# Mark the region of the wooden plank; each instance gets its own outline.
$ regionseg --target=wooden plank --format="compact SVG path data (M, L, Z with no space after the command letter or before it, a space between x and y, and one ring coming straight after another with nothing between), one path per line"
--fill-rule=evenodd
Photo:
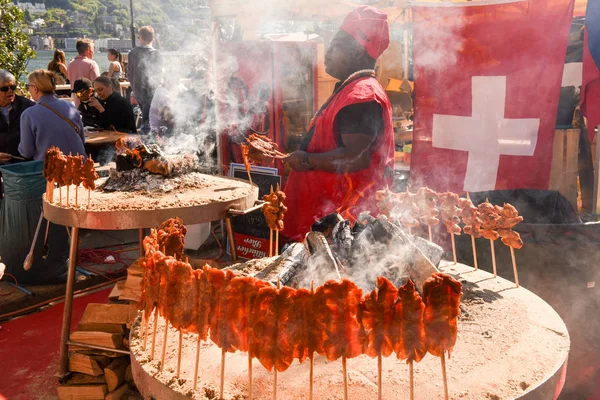
M106 395L108 392L106 384L93 384L89 385L61 385L57 388L59 400L104 400Z
M126 284L121 296L120 295L119 300L139 301L141 298L141 285L142 277L138 276L128 275L126 282Z
M71 341L79 342L88 344L92 344L105 347L111 348L120 349L122 345L122 335L118 334L102 332L86 331L79 331L71 333L70 338Z
M109 391L113 391L114 390L123 384L125 377L125 372L130 362L129 357L122 357L113 360L110 365L109 365L104 369L104 373Z
M569 129L566 133L567 137L566 142L565 179L565 196L578 211L578 165L579 143L580 129Z
M80 322L78 325L78 331L96 331L100 332L113 333L123 335L125 332L125 326L127 325L121 324L113 324L91 323L84 323Z
M121 357L125 354L120 353L101 350L84 347L80 346L70 345L69 348L70 351L75 351L82 354L92 355L97 356L105 356L110 358L114 358Z
M123 290L125 286L125 280L119 280L121 281L117 281L110 294L109 295L109 300L114 301L118 300L120 295L121 295Z
M69 358L68 367L69 371L73 372L77 372L93 376L99 376L103 374L103 368L99 364L97 360L94 356L90 355L82 354L76 352L71 354ZM109 357L104 357L102 362L109 360Z
M556 190L562 192L563 173L564 165L564 155L566 136L566 132L563 130L557 130L554 135L553 152L552 156L550 180L549 185L550 190Z
M92 303L88 304L80 321L80 324L111 324L124 325L128 323L130 319L130 313L131 311L129 305L125 304L105 304Z
M118 388L112 391L106 395L105 400L121 400L125 394L129 389L129 385L127 384L123 384Z

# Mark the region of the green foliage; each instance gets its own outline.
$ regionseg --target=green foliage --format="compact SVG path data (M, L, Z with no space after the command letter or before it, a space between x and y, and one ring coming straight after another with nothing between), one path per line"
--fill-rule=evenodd
M17 80L25 73L27 64L30 58L35 58L35 52L29 45L29 37L22 29L27 27L24 23L24 13L20 10L9 0L0 0L0 69L4 69L9 71L15 76Z

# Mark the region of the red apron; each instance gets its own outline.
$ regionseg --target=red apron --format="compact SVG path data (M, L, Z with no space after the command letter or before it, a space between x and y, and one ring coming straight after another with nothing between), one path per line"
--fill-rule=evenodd
M373 101L379 102L383 110L384 131L373 145L374 149L371 162L368 168L352 173L340 174L322 171L290 172L285 188L288 211L285 215L285 229L281 234L292 240L302 240L314 222L327 215L337 211L346 217L355 217L362 211L370 211L376 215L375 192L392 184L394 161L394 137L393 133L391 104L383 88L374 77L362 77L350 82L337 93L326 108L312 122L315 126L314 134L307 149L308 153L325 153L337 148L335 117L340 110L349 105Z

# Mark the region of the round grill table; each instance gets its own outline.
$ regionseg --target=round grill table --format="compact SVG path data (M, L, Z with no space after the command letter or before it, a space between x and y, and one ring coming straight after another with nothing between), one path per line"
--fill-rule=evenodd
M95 347L89 345L69 341L72 311L73 289L77 259L79 229L104 230L121 230L140 229L140 255L143 255L143 228L156 227L169 218L180 217L187 226L224 219L226 223L231 250L232 258L237 261L230 216L251 209L258 199L259 188L242 180L217 176L204 175L196 187L176 190L167 193L147 192L111 192L91 191L90 209L87 208L88 191L79 188L79 207L75 207L75 189L71 187L69 202L70 206L66 207L66 191L63 187L63 196L59 203L59 191L55 188L53 201L49 203L44 195L43 204L44 217L52 223L72 228L69 256L69 262L62 327L58 377L65 377L68 372L68 344L86 347Z
M506 399L548 400L557 398L563 388L570 342L566 326L556 312L544 301L524 288L516 288L514 283L464 265L442 261L441 270L453 275L462 282L464 292L458 324L458 338L450 358L446 360L450 398L463 400ZM151 361L151 352L154 336L148 334L146 350L143 349L143 336L141 332L141 315L131 328L130 343L133 376L137 387L144 398L167 400L203 399L209 397L207 393L218 393L222 350L210 341L201 344L199 374L197 391L192 390L196 352L197 334L183 334L180 379L175 377L179 345L179 333L172 328L168 335L164 367L159 371L163 341L164 320L159 318L155 357ZM377 359L362 355L348 360L348 392L350 400L377 399ZM427 354L421 362L415 364L415 400L438 400L444 398L440 358ZM341 360L330 362L321 356L315 356L314 377L314 399L343 399ZM309 375L309 361L300 364L295 360L288 370L278 374L277 394L279 399L293 400L308 399ZM383 359L383 399L409 399L409 369L406 363L393 356ZM248 387L247 353L226 353L224 400L246 398ZM253 365L253 393L255 399L271 399L273 391L273 373L265 370L255 359ZM149 321L148 332L153 332L153 317Z

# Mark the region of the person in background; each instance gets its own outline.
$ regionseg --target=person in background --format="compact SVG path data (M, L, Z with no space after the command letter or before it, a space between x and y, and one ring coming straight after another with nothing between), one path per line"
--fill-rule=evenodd
M62 50L55 50L52 60L48 64L48 70L55 73L57 84L69 84L68 75L65 54Z
M22 113L27 109L36 104L25 97L16 95L17 86L15 77L9 72L5 70L0 70L0 164L19 161L13 157L20 157L21 155L18 150L20 138L20 118Z
M76 47L78 54L69 64L67 68L68 75L71 85L71 89L73 89L74 82L78 79L82 78L86 78L93 82L100 74L98 64L94 61L92 59L94 52L94 45L92 41L88 39L81 39L76 42ZM75 98L75 105L79 106L79 100Z
M94 95L93 83L88 78L82 78L75 81L73 91L80 102L78 109L81 115L84 126L99 127L99 113L97 109L89 104L90 100Z
M162 59L159 52L152 47L154 39L154 31L152 27L148 26L142 26L138 32L139 34L140 46L135 47L128 55L128 60L127 75L133 91L133 96L140 107L142 114L142 133L147 133L149 130L149 115L151 103L156 88L159 85L162 74Z
M128 101L113 90L113 83L111 79L105 76L100 76L94 82L94 91L98 97L91 97L89 101L89 106L95 108L98 112L98 125L103 128L108 129L115 129L119 131L136 132L136 126L135 119L132 108Z
M29 74L27 87L32 98L37 104L25 110L21 115L20 142L18 149L19 153L25 157L39 161L43 161L48 147L57 146L64 154L83 155L87 154L84 147L85 140L83 124L79 113L71 102L58 99L54 93L56 87L54 73L40 69Z
M109 49L108 52L107 57L110 62L108 73L107 75L109 78L113 78L119 80L124 77L124 69L122 61L122 54L115 49Z

